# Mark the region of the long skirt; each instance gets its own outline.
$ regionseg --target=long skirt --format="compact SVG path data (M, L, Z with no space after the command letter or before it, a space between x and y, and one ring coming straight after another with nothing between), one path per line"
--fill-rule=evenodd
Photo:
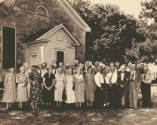
M46 103L51 103L52 104L54 100L54 88L50 89L52 90L48 90L45 88L43 88L43 101Z
M32 84L30 91L30 101L36 104L41 105L43 103L42 92L42 88L40 84L38 83L34 84L36 85Z
M7 81L9 82L5 83L5 85L3 97L3 102L10 103L18 101L17 100L17 94L16 85L14 81Z
M24 86L18 85L17 92L17 101L20 102L27 102L28 100L27 87L28 86Z
M85 99L84 98L85 93L84 92L84 88L82 84L79 84L75 85L75 101L78 102L82 102L83 103Z
M142 82L141 86L142 98L143 106L147 107L151 107L151 85L148 83L149 84L145 83Z
M95 91L93 86L88 86L90 85L86 86L85 92L86 100L89 101L94 102L94 97Z
M63 93L63 84L61 83L62 84L58 83L55 87L54 96L54 101L58 102L62 102L64 100L62 99Z

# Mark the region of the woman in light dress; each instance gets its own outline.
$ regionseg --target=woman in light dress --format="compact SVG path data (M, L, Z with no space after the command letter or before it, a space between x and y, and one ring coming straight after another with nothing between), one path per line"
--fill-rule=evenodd
M77 68L76 70L76 74L74 76L74 85L75 95L76 107L79 108L83 105L81 104L84 103L85 99L84 101L85 89L85 83L84 78L82 73L81 75L81 72L80 68Z
M23 65L25 68L25 74L27 77L28 82L27 83L27 91L28 101L30 98L30 91L31 85L29 81L29 73L31 73L31 68L30 68L28 63L26 61Z
M94 95L95 95L96 86L94 78L94 75L91 67L88 67L87 72L87 74L85 76L85 87L86 85L85 90L87 105L87 107L92 107L94 102L94 97L95 99Z
M17 93L17 102L19 102L19 108L22 108L24 102L27 102L28 100L27 85L28 81L27 76L25 73L25 67L23 66L21 67L20 68L20 72L21 73L17 74L16 79L17 84L18 82Z
M68 68L67 71L65 79L65 83L66 95L66 103L70 105L70 104L74 104L75 102L75 93L73 89L73 87L74 77L72 73L72 69L70 68Z
M4 82L4 91L3 98L3 102L7 103L7 109L11 108L12 103L16 102L17 98L16 97L17 94L16 89L16 78L14 70L14 68L10 68L9 71L10 72L6 74Z
M62 69L59 67L57 70L57 72L55 76L55 87L54 96L54 100L56 103L57 108L61 108L62 101L63 101L62 97L65 84L65 76L62 72Z

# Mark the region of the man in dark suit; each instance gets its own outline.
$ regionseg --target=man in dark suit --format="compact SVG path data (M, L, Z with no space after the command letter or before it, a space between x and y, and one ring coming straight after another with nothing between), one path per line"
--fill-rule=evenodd
M126 71L126 66L124 65L122 65L120 69L119 75L117 76L119 76L118 79L119 86L120 98L120 104L122 107L123 108L127 106L128 102L129 88L129 82L130 76L130 72Z

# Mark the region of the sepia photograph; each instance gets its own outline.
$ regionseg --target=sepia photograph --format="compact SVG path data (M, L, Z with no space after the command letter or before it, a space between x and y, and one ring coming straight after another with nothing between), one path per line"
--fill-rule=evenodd
M157 0L0 0L0 125L157 125Z

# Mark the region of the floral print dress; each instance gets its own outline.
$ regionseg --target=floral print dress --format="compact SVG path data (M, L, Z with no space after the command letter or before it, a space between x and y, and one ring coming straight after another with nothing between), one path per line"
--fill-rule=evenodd
M41 82L42 84L42 79L39 73L35 73L31 72L29 75L29 79L31 84L30 95L30 102L31 102L35 103L39 105L42 104L43 101L42 96L42 87Z

